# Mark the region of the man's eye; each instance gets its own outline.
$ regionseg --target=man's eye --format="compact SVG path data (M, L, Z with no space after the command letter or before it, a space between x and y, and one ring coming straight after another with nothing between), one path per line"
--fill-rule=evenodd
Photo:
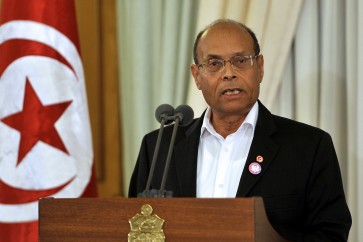
M223 63L219 60L209 60L208 63L209 66L213 66L214 67L223 65L220 63Z
M246 61L244 58L237 58L234 60L236 63L240 63L240 64Z

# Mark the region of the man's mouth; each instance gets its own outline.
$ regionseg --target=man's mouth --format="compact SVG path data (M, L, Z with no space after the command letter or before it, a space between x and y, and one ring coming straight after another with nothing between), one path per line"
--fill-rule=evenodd
M241 92L241 89L227 89L229 90L225 90L223 93L223 95L235 95Z

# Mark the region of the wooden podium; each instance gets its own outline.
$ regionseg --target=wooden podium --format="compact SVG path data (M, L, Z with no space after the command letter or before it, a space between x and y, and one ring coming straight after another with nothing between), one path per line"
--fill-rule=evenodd
M266 216L262 198L205 199L189 198L89 198L66 199L44 198L39 200L39 242L74 242L127 242L130 229L129 220L137 214L141 214L141 207L146 204L152 205L153 210L152 214L158 216L165 221L163 227L166 242L226 242L230 241L259 242L286 242L271 226Z

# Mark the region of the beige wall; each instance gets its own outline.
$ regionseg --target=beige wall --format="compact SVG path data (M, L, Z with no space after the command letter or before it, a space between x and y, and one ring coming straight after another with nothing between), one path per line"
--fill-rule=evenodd
M101 197L106 197L123 196L121 156L120 125L118 93L118 84L117 53L115 21L115 0L76 0L76 5L81 47L81 52L84 66L86 81L91 122L96 166L98 181L99 193Z

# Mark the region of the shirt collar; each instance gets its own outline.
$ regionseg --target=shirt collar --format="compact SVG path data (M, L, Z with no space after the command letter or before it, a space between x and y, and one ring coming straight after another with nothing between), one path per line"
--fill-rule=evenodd
M239 130L246 124L252 125L251 126L253 130L254 131L257 121L259 106L257 100L256 103L255 103L238 130ZM212 111L210 107L208 105L208 107L205 114L203 119L203 123L201 129L200 137L202 137L204 133L206 130L210 133L214 135L218 135L210 121L210 119Z

